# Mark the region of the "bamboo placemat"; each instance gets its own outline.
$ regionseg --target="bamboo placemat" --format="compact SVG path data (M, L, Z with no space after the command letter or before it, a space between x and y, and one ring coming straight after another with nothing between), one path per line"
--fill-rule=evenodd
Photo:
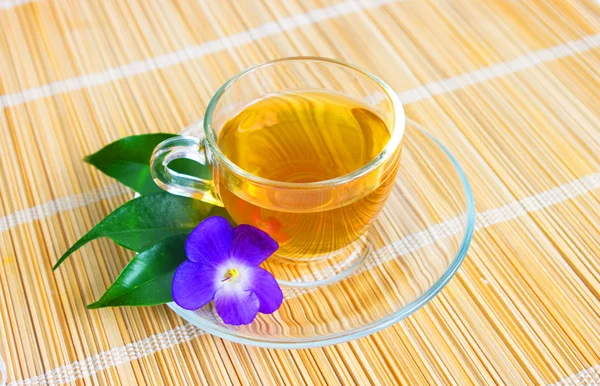
M96 384L101 385L390 384L600 384L600 51L600 7L595 1L437 0L433 1L207 0L158 1L0 0L0 356L6 361L8 385ZM275 350L241 346L211 336L189 325L165 307L87 310L83 306L99 296L131 256L107 241L92 242L54 274L50 268L64 250L96 222L132 195L81 162L83 156L124 135L161 131L177 132L199 118L216 88L241 69L265 60L293 55L317 55L346 60L377 74L397 90L406 106L407 116L425 126L455 154L472 182L478 210L475 237L464 264L448 286L430 303L402 322L369 337L336 346L306 350Z

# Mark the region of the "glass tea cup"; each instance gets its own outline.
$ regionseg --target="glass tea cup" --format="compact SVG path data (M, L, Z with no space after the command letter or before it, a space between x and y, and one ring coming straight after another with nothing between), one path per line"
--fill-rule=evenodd
M281 284L304 287L325 284L344 278L363 261L370 252L370 243L365 234L383 207L391 191L398 168L405 125L405 118L402 104L392 89L377 77L351 65L329 59L310 57L297 57L274 60L248 69L233 77L218 90L208 105L204 120L204 134L202 138L183 136L168 139L157 146L151 158L151 173L158 186L171 193L199 199L225 208L236 223L253 225L270 234L281 245L276 255L265 262L266 268L272 272ZM389 132L389 138L380 153L367 163L345 174L328 179L309 182L290 182L270 179L252 173L240 167L225 155L219 145L220 134L226 123L247 107L267 96L305 91L334 93L358 101L382 121ZM169 162L180 158L185 158L210 166L213 180L175 172L168 167Z

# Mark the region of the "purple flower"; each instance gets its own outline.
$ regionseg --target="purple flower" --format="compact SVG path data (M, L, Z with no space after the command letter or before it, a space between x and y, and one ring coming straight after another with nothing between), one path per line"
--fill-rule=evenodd
M188 260L182 263L175 272L172 284L172 295L175 302L184 309L193 310L200 308L214 299L216 311L225 323L233 325L247 324L253 321L258 312L265 313L272 313L279 308L283 300L283 294L273 275L258 266L278 249L278 244L267 233L248 225L239 225L234 229L224 217L209 217L200 223L187 238L185 248Z

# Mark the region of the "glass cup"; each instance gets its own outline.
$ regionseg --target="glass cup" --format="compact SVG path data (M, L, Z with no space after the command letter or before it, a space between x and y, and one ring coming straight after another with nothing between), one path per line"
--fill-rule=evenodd
M347 276L365 259L371 249L366 232L381 210L392 189L399 163L405 124L403 107L394 91L379 78L355 67L335 60L312 57L297 57L276 60L252 67L236 75L220 88L209 103L204 119L204 133L202 137L181 136L168 139L157 146L151 158L151 173L158 186L171 193L199 199L209 203L225 207L236 223L246 223L262 229L278 241L281 246L274 256L265 262L265 267L284 285L303 287L326 284ZM382 120L390 132L390 138L384 148L373 160L348 174L328 180L307 183L274 181L252 174L236 165L223 154L218 145L219 133L227 121L235 116L247 106L267 95L308 90L332 92L360 101ZM185 158L210 166L213 180L175 172L168 167L169 162L180 158Z

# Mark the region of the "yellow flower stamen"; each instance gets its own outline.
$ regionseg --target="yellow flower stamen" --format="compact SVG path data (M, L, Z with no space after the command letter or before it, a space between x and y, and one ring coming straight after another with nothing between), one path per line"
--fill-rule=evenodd
M231 269L229 269L225 275L224 279L222 280L223 282L231 279L235 279L238 275L239 277L239 272L236 267Z

